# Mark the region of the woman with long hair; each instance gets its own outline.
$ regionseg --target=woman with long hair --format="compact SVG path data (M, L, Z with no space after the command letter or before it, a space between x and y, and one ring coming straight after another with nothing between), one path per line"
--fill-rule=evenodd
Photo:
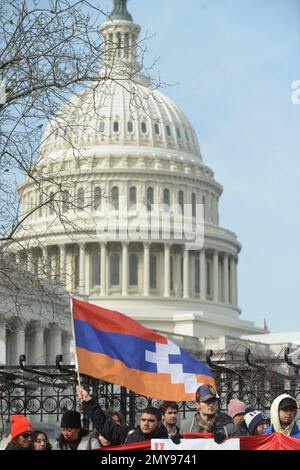
M5 450L28 450L31 440L33 430L30 423L25 416L21 415L11 415L11 441L7 445Z
M89 450L94 449L100 447L98 439L94 438L88 430L82 428L81 423L81 418L80 413L74 410L68 410L63 414L61 422L61 432L57 439L57 442L53 445L52 450Z
M47 436L43 431L35 430L32 435L31 441L29 446L29 450L51 450L52 448Z

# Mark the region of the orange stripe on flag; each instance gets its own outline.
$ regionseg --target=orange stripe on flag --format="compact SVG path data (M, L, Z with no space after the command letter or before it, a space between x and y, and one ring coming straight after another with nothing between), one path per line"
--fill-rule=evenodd
M193 401L195 398L195 393L186 393L183 384L171 384L171 375L160 373L147 372L135 369L128 368L125 364L118 360L113 359L105 355L97 353L89 352L81 348L77 348L77 353L79 372L83 374L125 387L139 394L163 400L174 401ZM203 383L207 383L215 387L215 382L213 377L198 375L194 375L199 384Z

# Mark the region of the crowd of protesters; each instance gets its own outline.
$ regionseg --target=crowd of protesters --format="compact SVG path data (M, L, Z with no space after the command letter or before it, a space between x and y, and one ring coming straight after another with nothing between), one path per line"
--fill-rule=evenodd
M139 425L133 429L125 424L123 415L117 410L103 410L96 400L89 395L87 391L78 386L77 394L86 417L90 419L93 425L93 431L85 430L81 424L81 414L74 410L68 410L62 415L60 435L52 446L45 432L34 428L24 415L11 415L11 439L5 450L90 450L102 447L146 441L155 438L170 438L175 443L179 443L185 432L200 433L212 433L216 442L220 444L227 437L235 437L268 434L275 432L300 439L300 431L296 423L297 415L299 407L296 399L285 393L278 396L272 403L269 417L262 411L253 409L241 400L233 399L228 403L227 413L219 412L219 398L214 388L207 384L202 384L195 393L196 411L190 426L180 429L177 424L179 405L175 402L163 402L159 408L149 407L142 411L140 418Z

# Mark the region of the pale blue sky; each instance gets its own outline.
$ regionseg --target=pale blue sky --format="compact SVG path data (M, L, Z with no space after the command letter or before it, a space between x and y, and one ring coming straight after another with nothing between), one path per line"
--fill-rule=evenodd
M253 321L261 327L265 316L271 332L300 330L300 112L300 105L291 104L292 82L300 79L300 0L156 0L129 0L128 7L136 22L142 26L142 34L156 35L147 41L149 49L148 64L154 58L160 58L157 68L165 81L174 85L163 90L184 110L197 132L205 163L214 170L216 179L225 187L220 204L220 224L236 232L243 246L239 263L239 303L242 309L242 318ZM112 1L105 0L102 4L111 10Z

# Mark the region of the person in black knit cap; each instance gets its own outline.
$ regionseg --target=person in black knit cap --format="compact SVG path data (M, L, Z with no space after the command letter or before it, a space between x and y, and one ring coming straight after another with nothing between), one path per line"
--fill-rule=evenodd
M81 416L79 412L72 410L67 410L63 415L61 421L61 433L58 438L56 443L53 445L52 450L89 450L101 447L98 440L92 436L88 430L82 428L81 423Z

